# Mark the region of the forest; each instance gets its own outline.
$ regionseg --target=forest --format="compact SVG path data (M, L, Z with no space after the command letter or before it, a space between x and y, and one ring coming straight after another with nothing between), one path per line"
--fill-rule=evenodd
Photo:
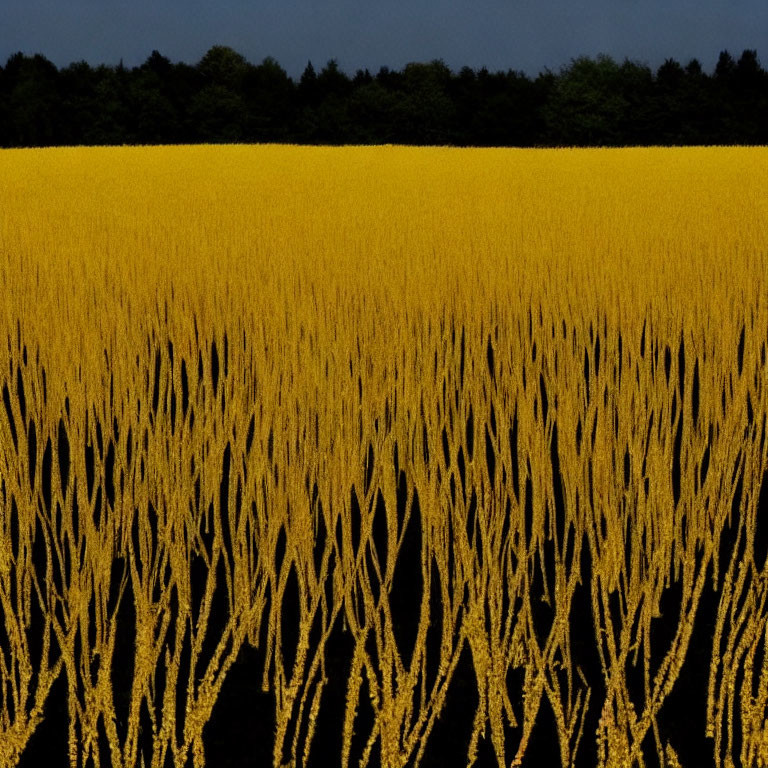
M0 147L26 147L86 145L226 143L367 144L546 147L587 146L768 145L768 72L761 65L756 50L744 50L738 58L723 49L712 73L706 73L697 58L684 63L669 57L658 69L628 59L621 63L606 55L576 58L557 72L546 69L534 78L514 70L493 72L464 67L455 73L442 61L408 64L398 71L383 66L375 75L366 69L349 76L333 58L317 71L310 61L297 82L270 56L256 66L230 47L214 45L197 64L175 63L155 50L141 66L93 66L81 60L60 69L43 55L13 54L0 69Z

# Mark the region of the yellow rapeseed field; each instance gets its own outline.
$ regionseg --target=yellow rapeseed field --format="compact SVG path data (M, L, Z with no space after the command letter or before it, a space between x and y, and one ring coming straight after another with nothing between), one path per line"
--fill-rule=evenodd
M768 344L768 148L537 150L375 147L197 146L0 151L0 767L16 766L42 717L54 681L66 680L71 768L203 767L204 736L225 680L243 646L257 646L264 666L258 683L275 701L274 765L304 766L312 757L329 682L327 649L335 632L350 637L345 709L336 720L343 765L417 766L436 733L460 659L469 658L476 687L462 764L472 764L482 746L503 766L530 764L525 755L543 712L555 723L561 764L578 767L592 753L600 766L681 765L680 743L692 734L669 737L664 706L688 663L700 607L710 600L717 616L704 649L708 696L698 726L718 768L768 764L768 572L766 564L768 469L766 348ZM117 691L120 634L130 633L131 683ZM124 601L133 606L133 626L124 625Z

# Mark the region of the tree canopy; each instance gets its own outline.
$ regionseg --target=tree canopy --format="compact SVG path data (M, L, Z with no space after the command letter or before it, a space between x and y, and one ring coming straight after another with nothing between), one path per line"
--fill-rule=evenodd
M768 75L754 50L746 50L737 58L723 50L711 75L704 72L698 59L682 63L670 57L656 70L628 59L621 63L608 56L580 57L556 72L546 70L533 78L521 72L463 68L453 73L442 60L408 64L399 72L383 66L375 76L365 69L348 76L333 59L317 70L310 60L297 83L271 56L256 66L228 46L214 46L194 65L173 62L155 50L140 67L92 66L82 60L60 69L42 55L13 54L0 69L0 147L88 144L142 144L210 142L383 143L495 146L597 146L711 144L768 144Z

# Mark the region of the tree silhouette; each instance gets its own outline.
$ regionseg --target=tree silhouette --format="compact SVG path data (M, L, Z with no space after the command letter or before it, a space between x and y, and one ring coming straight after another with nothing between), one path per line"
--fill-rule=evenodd
M768 76L755 50L745 50L737 59L723 49L711 77L694 58L684 65L670 57L654 72L644 64L627 60L620 64L609 56L579 57L556 73L546 69L535 78L516 71L498 72L464 67L455 73L440 60L410 63L399 71L382 66L376 75L359 69L352 78L332 58L318 73L310 60L297 82L270 56L255 66L234 49L216 44L196 64L174 63L155 49L139 67L92 66L81 60L59 70L42 55L13 54L0 70L0 147L25 146L208 142L389 143L518 146L690 144L768 144Z

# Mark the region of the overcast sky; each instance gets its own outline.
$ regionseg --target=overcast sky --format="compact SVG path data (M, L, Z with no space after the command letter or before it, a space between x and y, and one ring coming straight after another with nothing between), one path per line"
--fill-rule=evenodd
M606 53L622 61L625 57L657 67L669 56L685 62L696 56L708 72L712 70L721 49L727 49L736 57L746 48L756 48L764 66L768 64L768 0L389 0L385 4L368 0L11 0L0 0L0 64L14 52L43 53L59 67L80 59L93 63L140 65L155 48L173 60L196 63L213 44L230 45L255 64L272 55L295 78L310 59L318 70L332 57L350 74L360 67L376 72L382 64L398 70L408 62L441 59L451 68L487 66L490 70L522 70L533 76L546 67L556 71L576 56Z

